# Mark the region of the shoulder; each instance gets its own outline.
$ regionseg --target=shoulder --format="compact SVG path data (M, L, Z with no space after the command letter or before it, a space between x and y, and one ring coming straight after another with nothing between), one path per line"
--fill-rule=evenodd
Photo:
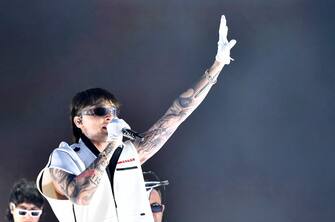
M51 152L51 157L53 160L54 161L62 161L62 158L68 159L69 158L74 159L78 158L78 156L75 151L76 145L77 144L72 144L71 146L65 142L61 142L57 148L53 150L52 154Z
M78 144L74 144L70 145L65 142L61 142L58 148L54 149L50 156L49 162L47 167L50 168L55 168L60 169L66 172L77 175L81 173L82 169L81 162L82 162L80 158L77 154L75 150L79 145Z

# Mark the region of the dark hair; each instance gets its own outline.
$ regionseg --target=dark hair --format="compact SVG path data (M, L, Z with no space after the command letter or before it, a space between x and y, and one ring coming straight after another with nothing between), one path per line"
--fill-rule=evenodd
M77 142L78 142L82 134L81 130L76 126L73 120L75 116L78 116L79 112L86 107L96 105L102 102L111 102L118 110L120 106L119 102L113 94L106 90L101 88L92 88L78 93L73 97L71 105L71 120L73 135L76 143Z
M37 189L35 182L31 181L27 181L26 179L21 179L15 183L11 189L9 199L9 203L13 203L16 205L23 203L28 203L36 205L37 207L42 208L44 204L44 199ZM14 219L8 204L6 212L6 217L9 222L14 222Z
M159 177L157 176L155 172L151 171L147 171L149 172L143 172L144 180L145 182L156 181L160 181ZM164 200L163 199L163 194L165 190L165 186L161 186L153 188L158 192L162 202L162 204Z
M167 221L167 209L165 203L166 205L166 190L165 188L168 183L165 185L163 185L153 188L154 189L157 191L161 199L161 203L164 204L165 208L164 207L164 212L163 216L162 221ZM156 173L152 171L147 171L149 172L143 172L143 174L145 182L149 182L158 181L162 182L156 174ZM149 197L150 199L150 196Z

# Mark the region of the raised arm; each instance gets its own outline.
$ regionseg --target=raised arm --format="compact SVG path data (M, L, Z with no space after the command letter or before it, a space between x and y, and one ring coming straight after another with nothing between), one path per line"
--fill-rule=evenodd
M148 131L144 133L144 137L142 141L138 141L134 144L138 151L140 157L141 163L143 163L155 154L175 131L178 127L198 106L204 99L213 85L215 84L222 69L225 64L229 64L232 59L230 57L230 49L236 44L236 40L227 41L227 35L228 29L226 25L226 19L222 15L220 24L219 33L218 49L215 62L205 73L193 87L187 90L178 97L167 111Z

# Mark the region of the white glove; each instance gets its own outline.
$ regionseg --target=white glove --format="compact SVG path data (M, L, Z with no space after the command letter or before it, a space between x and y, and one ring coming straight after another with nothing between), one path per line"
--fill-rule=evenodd
M130 129L130 126L122 119L117 118L113 118L113 119L107 126L108 135L107 140L109 142L113 141L117 143L117 145L118 145L122 144L123 134L122 129Z
M219 32L219 37L217 54L215 58L218 61L223 63L224 64L230 64L230 61L233 60L230 56L230 51L232 47L236 44L236 40L234 39L233 39L228 42L227 37L228 28L226 24L226 20L224 15L222 15L221 18Z

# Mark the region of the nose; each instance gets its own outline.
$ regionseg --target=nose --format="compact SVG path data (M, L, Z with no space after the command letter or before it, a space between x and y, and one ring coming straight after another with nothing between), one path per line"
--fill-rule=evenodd
M25 221L33 221L34 218L28 213L25 215L24 214Z
M113 117L111 113L109 113L104 116L106 117L104 117L107 122L110 122L111 121Z

